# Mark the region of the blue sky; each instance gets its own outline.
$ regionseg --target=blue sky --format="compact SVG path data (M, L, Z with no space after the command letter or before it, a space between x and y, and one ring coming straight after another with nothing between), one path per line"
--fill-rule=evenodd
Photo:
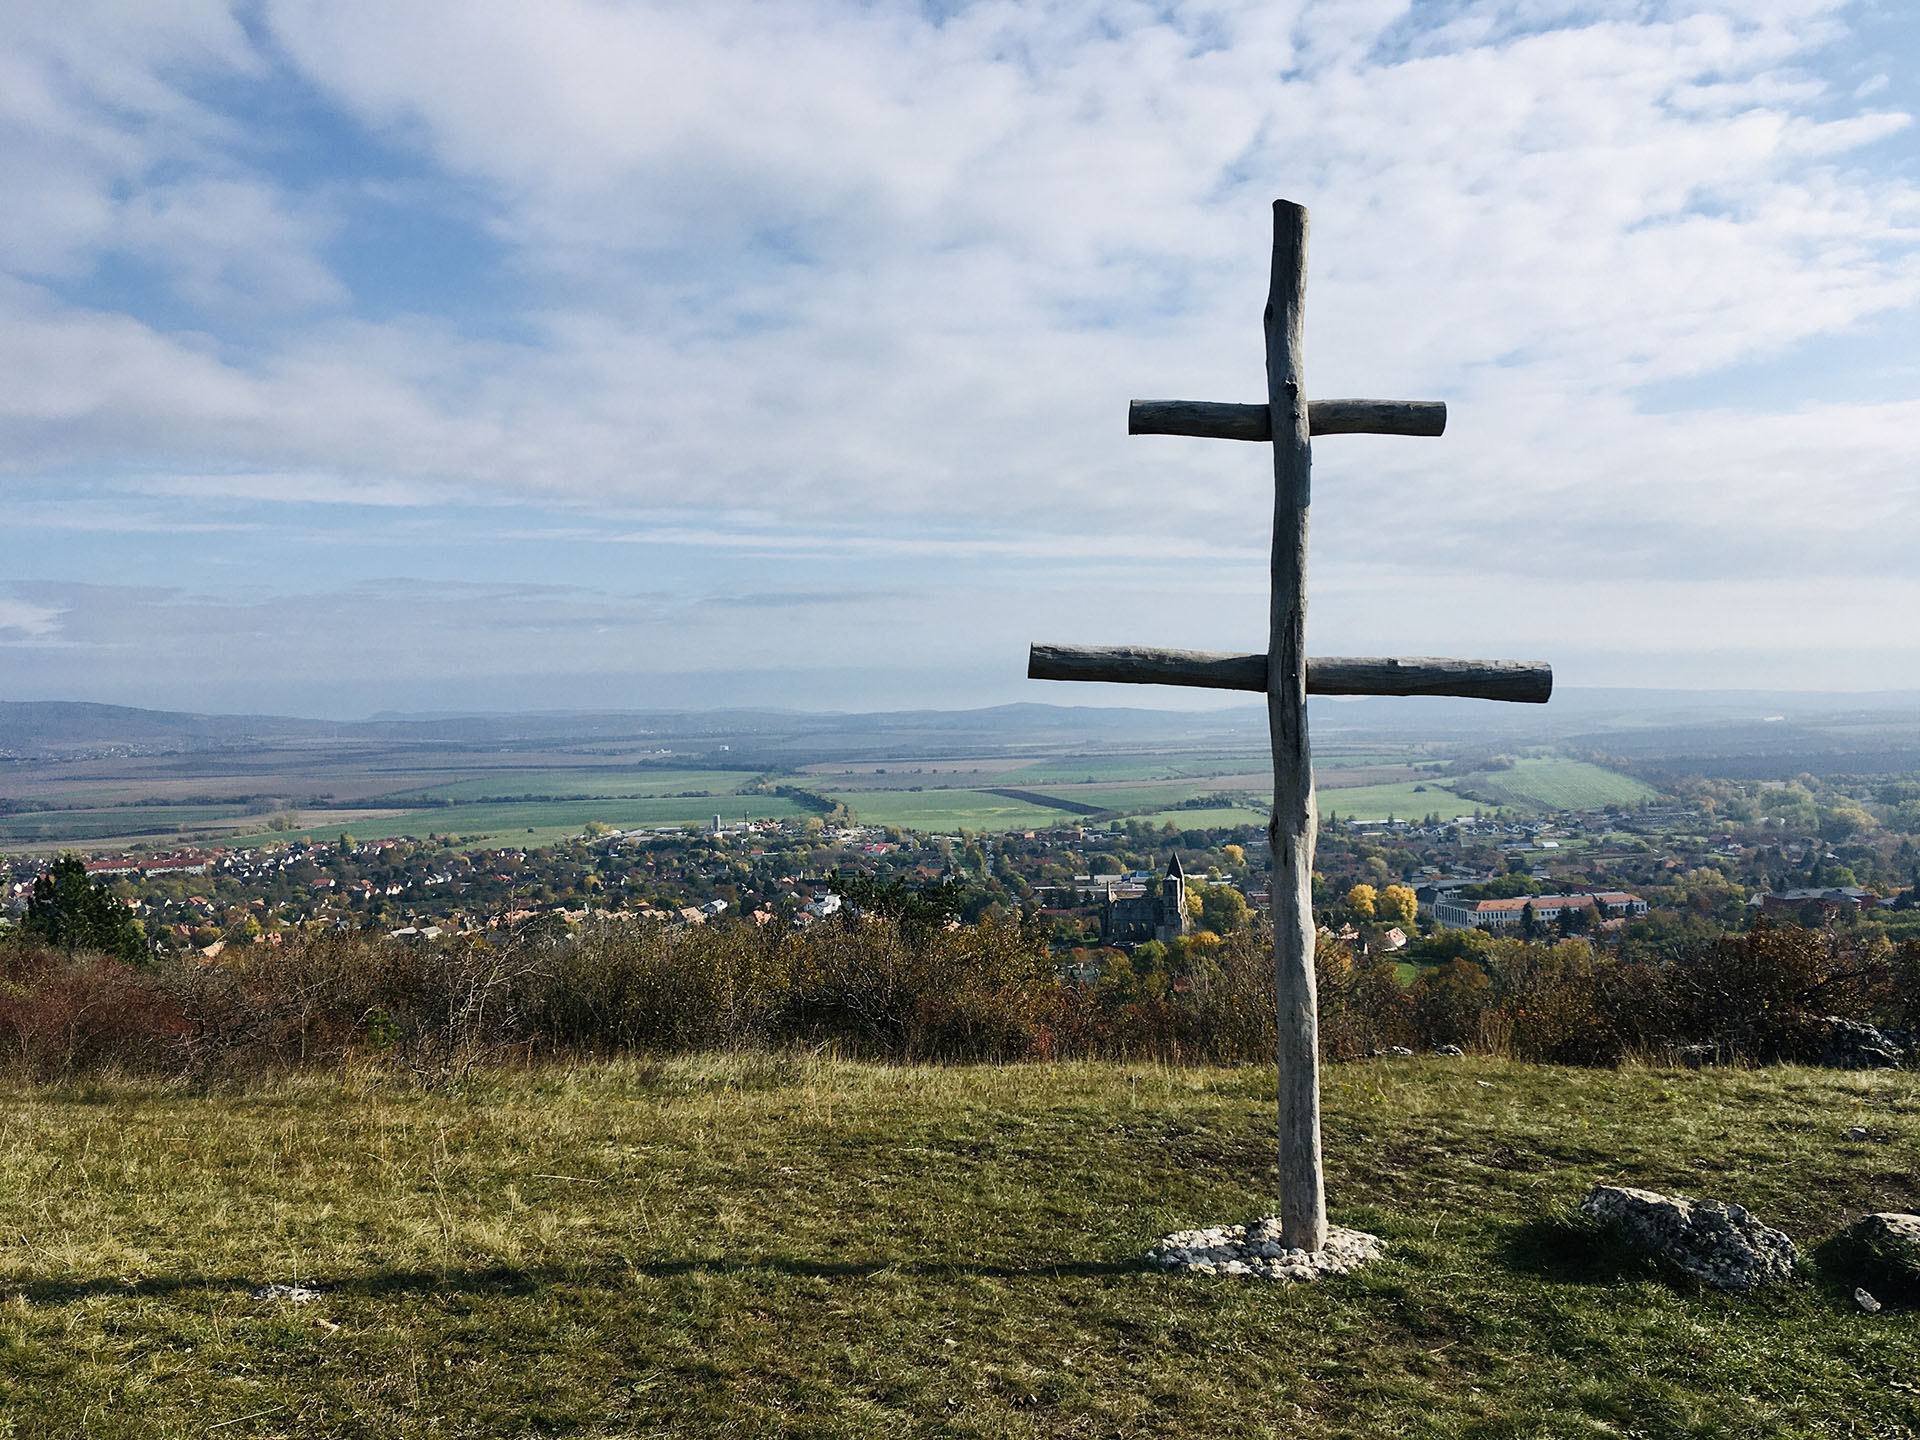
M0 696L353 716L383 710L740 704L841 708L1041 701L1192 704L1194 693L1051 687L1021 678L1029 639L1255 648L1263 645L1267 463L1256 446L1124 435L1130 396L1258 399L1269 201L1283 195L1312 209L1307 371L1312 394L1445 398L1453 416L1444 439L1333 438L1317 444L1309 643L1314 651L1550 658L1566 685L1872 689L1920 687L1920 140L1920 24L1902 4L1396 3L824 5L152 0L137 7L24 1L0 11L0 220Z

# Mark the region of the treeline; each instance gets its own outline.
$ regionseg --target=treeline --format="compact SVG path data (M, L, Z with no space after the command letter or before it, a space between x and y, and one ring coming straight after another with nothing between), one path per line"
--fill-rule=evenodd
M1269 1062L1276 1046L1271 961L1262 935L1243 932L1196 956L1179 975L1144 975L1127 963L1087 985L1060 977L1039 934L1007 921L949 928L906 915L837 921L799 932L741 924L670 928L605 920L569 933L550 926L491 941L474 936L415 945L355 934L291 934L282 945L237 947L211 963L193 955L137 966L100 953L56 949L18 935L0 945L0 1067L38 1078L103 1069L216 1078L371 1058L433 1083L480 1063L738 1047L830 1046L845 1054L884 1060L967 1063L1097 1056L1187 1062ZM1629 1058L1833 1062L1836 1033L1900 1046L1920 1017L1920 945L1855 949L1827 934L1796 928L1763 928L1658 964L1613 960L1575 939L1545 946L1504 940L1402 983L1390 962L1357 962L1342 945L1325 945L1319 958L1322 1051L1332 1061L1399 1047L1419 1051L1448 1046L1542 1062L1611 1066Z
M830 798L802 785L789 782L783 782L770 775L759 777L740 786L731 793L735 795L759 795L785 798L813 814L839 822L848 818L846 807Z

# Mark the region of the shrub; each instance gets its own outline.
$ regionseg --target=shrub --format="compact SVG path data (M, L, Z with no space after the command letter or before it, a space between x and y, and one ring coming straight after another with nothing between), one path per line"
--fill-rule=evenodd
M1482 1041L1482 1014L1490 1008L1491 981L1486 971L1477 962L1459 957L1421 975L1412 987L1414 1028L1423 1046L1463 1045Z
M75 1071L117 1067L139 1070L178 1069L193 1022L174 996L153 979L120 959L97 954L69 955L35 945L12 947L0 972L0 1061L34 1078L49 1078Z
M1059 978L1041 932L1004 920L966 926L867 916L792 932L740 922L691 928L592 920L574 933L551 927L410 945L362 935L290 933L280 946L232 946L215 961L179 954L145 967L17 939L0 949L0 1061L37 1076L106 1067L209 1078L368 1058L427 1084L456 1080L474 1065L516 1056L827 1045L867 1058L959 1063L1082 1056L1195 1061L1270 1061L1277 1036L1270 935L1247 928L1187 950L1184 970L1115 952L1091 985ZM1405 987L1392 957L1356 958L1344 943L1323 941L1316 956L1322 1054L1342 1060L1394 1045L1421 1050L1449 1044L1541 1062L1604 1065L1700 1042L1757 1060L1818 1060L1829 1016L1909 1026L1920 1013L1920 945L1860 944L1791 927L1765 927L1661 961L1611 957L1576 939L1549 945L1507 939L1432 946L1445 959Z

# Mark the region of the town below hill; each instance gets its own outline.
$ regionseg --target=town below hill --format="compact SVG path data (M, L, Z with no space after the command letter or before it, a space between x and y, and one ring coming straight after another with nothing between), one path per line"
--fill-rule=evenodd
M415 941L597 923L805 925L927 891L954 923L1019 916L1045 933L1065 967L1096 976L1111 953L1174 976L1185 958L1258 921L1267 900L1265 727L1236 714L1070 711L1028 706L950 716L489 717L360 727L114 712L87 716L65 740L11 708L12 740L33 750L0 760L0 864L9 919L21 923L56 854L82 852L91 880L128 907L151 950L220 954L227 946L272 946L290 930L375 932ZM1843 769L1899 757L1903 722L1843 713L1690 724L1669 709L1658 726L1622 724L1515 745L1509 737L1409 738L1335 716L1315 721L1322 816L1315 901L1327 933L1365 951L1394 951L1415 971L1458 953L1448 931L1583 936L1626 953L1667 954L1769 918L1904 938L1919 935L1920 771ZM1178 914L1165 908L1168 864L1180 868Z

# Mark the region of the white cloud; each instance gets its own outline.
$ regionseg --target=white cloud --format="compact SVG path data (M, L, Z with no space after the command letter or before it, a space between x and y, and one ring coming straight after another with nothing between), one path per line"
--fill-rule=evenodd
M293 312L336 305L346 298L346 290L313 252L334 224L324 213L298 214L263 185L202 177L189 182L146 187L123 207L110 241L113 249L170 271L179 297L198 310L216 315L243 306L254 312Z
M62 607L35 603L24 599L0 596L0 644L43 640L56 634L63 611Z
M218 0L157 0L132 6L101 0L13 0L0 19L0 171L10 203L0 209L0 265L29 272L63 274L85 270L114 237L118 212L127 194L144 186L157 173L186 166L225 165L225 153L243 136L218 110L194 98L181 82L210 75L258 77L265 69L228 4Z
M824 3L804 6L269 0L257 12L263 50L220 5L87 13L33 9L0 48L0 105L17 204L0 228L0 447L19 473L91 466L173 499L294 499L420 507L454 497L545 504L602 536L797 559L920 560L929 587L1026 586L1007 621L1051 603L1029 572L1051 556L1088 584L1257 585L1267 482L1256 448L1123 436L1129 395L1257 399L1268 199L1284 193L1314 210L1308 370L1317 394L1444 394L1454 417L1442 441L1326 441L1317 457L1316 566L1332 578L1391 560L1414 594L1508 577L1549 639L1607 647L1652 585L1705 583L1702 617L1766 606L1743 587L1816 577L1898 584L1920 531L1911 455L1920 399L1714 403L1650 413L1643 390L1765 360L1920 304L1920 189L1873 153L1910 124L1875 85L1831 79L1821 59L1848 19L1840 4L1459 5L1438 25L1406 3L1137 5L1115 0L967 4L937 23L912 10ZM325 257L348 223L333 193L277 174L220 99L220 78L272 76L284 64L392 150L463 187L504 253L505 327L477 328L461 310L368 320ZM129 252L162 273L198 325L166 327L63 295L103 257ZM1317 615L1336 633L1375 617L1334 584ZM1495 649L1508 615L1488 600L1454 640ZM237 317L270 330L237 348L222 337Z

